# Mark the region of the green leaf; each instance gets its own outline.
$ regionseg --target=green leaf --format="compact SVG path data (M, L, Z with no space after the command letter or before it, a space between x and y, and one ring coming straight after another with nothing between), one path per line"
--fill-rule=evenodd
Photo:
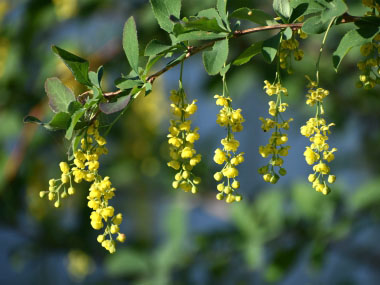
M129 95L125 96L124 96L117 98L118 99L114 102L105 103L103 102L99 104L99 109L104 113L108 115L109 114L115 113L120 111L124 109L127 106L131 99L131 96Z
M333 65L336 71L337 71L341 62L345 55L349 52L352 47L359 46L372 41L372 40L376 35L379 31L379 27L368 25L369 26L358 29L351 30L344 35L339 44L336 50L333 54Z
M293 9L290 19L289 18L289 23L293 23L300 17L306 14L309 6L308 3L301 3Z
M288 40L292 38L293 34L292 29L290 27L286 28L283 32L283 36L285 40Z
M83 107L82 106L78 101L73 101L71 102L70 103L67 110L68 110L68 113L72 115L73 114L78 110Z
M150 56L145 68L145 75L147 75L152 67L163 57L164 57L164 54L159 54L161 55L151 56Z
M150 0L150 2L152 6L154 14L157 20L160 27L169 33L171 33L173 29L173 23L170 19L171 14L177 18L180 18L181 0Z
M247 20L263 26L268 25L273 25L278 23L273 19L273 17L266 13L260 10L256 9L252 9L244 7L245 8L240 8L234 11L229 17L230 18L234 18L243 20Z
M217 11L217 10L213 8L208 8L210 9L201 10L201 11L197 13L197 17L205 17L211 19L215 18L220 27L224 27L223 21L221 17Z
M124 26L123 33L123 48L126 55L129 63L132 69L137 73L138 73L139 51L137 33L135 21L133 17L130 17L126 22Z
M154 39L147 44L144 54L146 56L153 56L158 54L165 53L172 49L173 47L169 45L163 44L158 41Z
M250 61L252 58L253 57L261 52L263 42L261 41L253 44L249 47L242 53L233 61L233 65L242 65Z
M54 77L46 79L45 84L45 90L49 99L49 105L53 112L57 113L60 112L66 112L70 103L70 102L75 101L75 97L72 91L61 82L58 78Z
M33 123L42 125L43 124L42 121L41 121L37 118L33 116L29 115L25 117L24 116L23 122L26 123Z
M100 87L98 79L98 77L97 73L96 73L92 71L90 71L89 74L89 79L91 83L95 86L99 88Z
M128 78L119 78L115 80L115 83L116 87L122 90L132 89L133 87L137 86L141 86L143 85L143 81L140 80L135 78L133 79L126 77Z
M225 39L220 41L215 42L215 43L211 51L207 51L203 52L202 56L204 65L206 70L208 74L213 75L214 75L220 72L220 71L223 67L227 59L228 55L228 41L229 40Z
M74 129L76 125L81 118L83 116L86 111L87 110L83 108L78 110L72 115L72 116L70 125L66 132L65 137L66 139L70 140L72 137Z
M65 64L70 70L73 74L76 80L80 83L84 85L90 86L92 85L88 77L89 65L88 61L73 54L65 50L60 48L57 46L52 46L52 48L53 52L57 54L64 62Z
M229 29L229 25L227 13L227 0L217 0L217 9L226 27Z
M306 15L321 12L324 8L325 10L325 6L320 3L316 1L306 0L291 0L290 3L291 7L295 9L302 4L307 5L307 8L303 15ZM294 12L292 14L297 12L292 11Z
M345 13L348 9L347 5L345 4L343 0L334 0L332 1L327 3L326 7L327 8L323 10L321 14L321 22L330 22L332 18L337 17Z
M289 0L274 0L273 3L273 8L277 15L281 17L282 20L286 23L288 23L288 21L292 13L292 8L291 8Z
M191 31L193 32L189 32L181 34L177 36L177 39L179 42L197 40L215 40L221 38L227 38L225 37L229 34L225 33L216 33L201 31Z
M188 28L196 30L211 32L217 33L222 32L228 32L225 28L221 27L220 26L215 18L211 19L204 17L200 17L202 18L193 18L189 20L189 21L185 23L185 27Z
M319 34L324 32L327 28L329 23L327 22L323 22L320 20L320 16L314 16L306 20L302 26L302 29L305 33L310 34Z
M228 64L226 65L221 69L220 74L222 76L224 76L229 70L231 66L231 64Z
M60 112L56 114L55 115L49 123L45 124L44 123L44 127L50 130L55 130L66 129L68 128L70 124L71 116L69 113L64 112Z
M280 43L281 33L278 33L278 34L264 41L262 45L262 53L265 60L270 63L275 59L277 53L278 47Z

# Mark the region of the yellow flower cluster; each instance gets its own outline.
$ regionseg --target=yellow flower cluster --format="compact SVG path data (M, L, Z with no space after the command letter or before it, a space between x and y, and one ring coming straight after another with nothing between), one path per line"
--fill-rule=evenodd
M369 89L373 88L378 84L380 84L380 34L377 34L371 43L367 43L361 46L360 50L361 54L365 57L365 60L358 62L357 66L361 72L361 75L359 76L359 80L356 85L359 88L364 87L365 89Z
M274 128L274 130L269 140L267 145L259 147L259 153L265 158L271 155L271 159L268 164L258 169L259 174L263 175L264 181L274 184L279 180L280 175L286 175L286 170L282 168L283 162L282 156L287 156L290 146L283 146L288 140L287 134L283 133L282 130L289 130L289 123L294 120L291 118L285 121L282 117L281 113L285 112L288 105L287 103L282 103L281 94L287 96L287 89L283 87L280 83L272 84L265 80L265 84L264 88L269 96L277 95L276 101L269 101L269 113L273 118L266 118L260 117L262 124L261 129L266 132ZM274 170L277 166L279 169L278 173Z
M304 54L303 50L299 48L299 42L296 38L297 34L301 39L303 39L307 38L307 34L305 33L300 29L296 30L294 30L293 33L292 38L291 38L287 40L282 40L280 46L279 53L280 67L283 69L287 69L287 71L290 75L292 72L291 63L292 53L295 60L298 61L302 60L304 56Z
M236 193L240 186L240 183L236 179L239 173L236 167L244 161L244 153L237 153L237 150L240 144L239 141L234 138L234 132L240 132L243 128L242 123L245 121L241 113L241 109L234 110L231 106L232 101L230 97L215 95L216 105L222 106L222 108L217 116L217 123L222 127L227 127L227 137L221 140L221 144L223 145L223 149L219 148L215 150L214 158L215 163L224 165L221 171L214 174L214 179L220 183L217 185L217 189L220 193L215 196L219 200L225 199L227 203L238 202L242 200L242 196Z
M60 207L60 198L64 198L75 193L75 189L72 185L72 181L80 184L83 180L92 183L89 189L88 202L88 207L93 210L90 216L92 227L97 230L102 229L106 225L103 234L99 235L97 239L110 253L114 253L116 249L113 235L117 234L117 241L124 242L126 238L125 235L119 232L119 226L122 221L122 214L118 214L114 217L114 208L109 205L109 201L114 195L115 188L111 187L111 182L109 177L104 178L98 173L99 163L99 156L109 153L105 146L106 142L104 137L100 136L98 130L99 122L95 121L88 129L84 137L81 141L81 148L74 152L74 159L71 167L66 161L59 164L62 173L60 179L51 179L49 182L49 191L40 191L40 197L42 198L48 193L48 200L55 200L55 207Z
M193 100L190 104L187 101L186 95L183 89L181 87L178 91L172 90L170 98L172 102L171 107L172 113L178 118L175 120L171 120L170 123L168 138L168 142L170 146L170 156L172 160L168 162L168 166L178 171L175 175L175 179L172 184L173 188L176 189L180 188L187 192L191 191L194 194L198 192L198 188L197 186L200 182L200 178L194 175L192 172L193 167L197 165L201 160L201 155L196 153L194 146L194 142L199 139L198 128L191 129L192 120L186 120L197 111L197 106L196 104L197 100Z
M306 95L307 99L307 104L312 105L316 104L317 108L317 112L316 117L309 119L304 126L301 127L300 131L303 136L309 138L311 145L306 148L304 154L307 164L314 165L313 168L314 173L310 174L308 178L309 182L313 183L313 188L318 192L320 192L326 195L331 191L326 182L330 183L334 183L336 179L335 175L330 175L330 167L326 164L335 159L334 152L338 151L335 147L329 150L329 146L326 142L330 133L330 127L334 126L334 123L327 124L325 120L320 116L324 114L322 99L330 93L328 91L321 88L317 88L317 83L310 80L308 95Z

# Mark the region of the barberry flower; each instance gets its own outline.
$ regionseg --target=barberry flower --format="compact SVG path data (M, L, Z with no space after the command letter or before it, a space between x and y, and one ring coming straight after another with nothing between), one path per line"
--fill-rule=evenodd
M295 38L298 36L302 39L303 39L307 38L307 34L305 33L300 29L296 30L294 30L291 38L287 40L282 40L280 46L279 52L278 53L280 64L281 69L286 69L289 74L293 73L292 68L292 55L295 60L298 61L302 60L304 56L304 54L303 50L299 48L299 41Z
M96 120L87 130L85 136L81 140L81 147L74 152L74 157L73 161L70 165L66 162L61 162L59 166L62 172L61 179L53 179L49 180L49 191L40 191L40 197L43 198L48 192L48 199L52 201L55 200L54 207L60 207L61 203L60 199L75 194L75 189L71 182L80 183L84 180L92 183L89 189L88 202L88 207L93 210L90 215L91 225L95 230L99 230L105 227L103 234L99 235L97 239L110 253L114 253L116 249L113 235L117 234L116 240L122 243L125 239L125 235L119 232L119 226L122 220L122 214L114 215L114 208L109 205L109 201L114 195L115 188L111 187L111 182L109 177L102 178L98 171L100 165L98 160L101 155L109 153L105 146L106 142L105 138L100 135L98 129L100 123Z
M172 102L171 107L172 112L176 118L175 120L171 120L170 123L168 138L168 142L170 146L170 156L172 160L168 162L168 166L178 171L175 175L172 185L175 189L180 188L187 192L190 191L195 194L199 191L197 186L200 182L200 178L194 175L192 171L193 167L197 165L201 160L201 155L196 153L194 148L194 144L200 137L198 133L199 128L191 128L192 121L187 119L197 111L196 99L189 103L188 104L186 94L182 88L178 90L172 90L170 98Z
M222 165L223 163L223 167L221 171L214 174L214 180L221 182L217 185L217 189L220 193L215 196L219 200L225 199L227 203L238 202L242 200L242 195L237 194L237 190L240 186L240 184L236 179L239 173L236 167L244 161L244 153L237 153L240 142L236 140L233 133L242 131L243 129L242 123L245 121L241 113L241 109L234 110L231 105L232 101L231 97L225 96L215 95L216 105L221 106L222 108L217 116L216 122L222 127L227 127L227 137L221 140L222 148L218 148L215 150L214 159L215 163Z
M282 95L288 96L287 89L278 82L275 84L271 84L266 79L264 88L268 96L276 95L276 101L269 101L269 114L274 118L266 118L260 117L262 124L261 129L266 132L274 128L274 130L269 140L267 145L259 147L259 152L263 158L271 156L271 158L268 164L258 169L259 174L263 175L264 181L274 184L279 180L280 175L282 176L286 174L286 170L282 168L283 162L282 156L287 156L290 146L283 146L288 140L287 135L282 130L289 130L289 123L294 120L291 118L286 121L283 118L281 114L286 111L288 104L282 102ZM276 167L279 169L277 174Z
M330 127L334 126L334 123L327 124L325 120L322 116L324 114L323 103L323 99L330 93L326 90L318 87L316 82L312 81L309 77L307 77L309 81L307 98L306 103L311 106L316 105L317 111L315 117L308 120L305 125L301 127L300 131L303 136L309 138L311 145L306 147L304 154L307 164L313 165L313 173L308 176L308 180L312 183L314 189L318 192L320 192L326 195L331 191L327 183L333 184L336 179L335 175L330 175L330 168L327 163L331 162L335 158L334 153L338 150L335 148L329 149L329 145L327 144L328 136L330 133Z

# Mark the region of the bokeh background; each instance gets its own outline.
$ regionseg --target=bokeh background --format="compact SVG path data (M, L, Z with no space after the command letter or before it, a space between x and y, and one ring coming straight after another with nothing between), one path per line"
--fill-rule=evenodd
M30 114L46 121L52 116L43 87L46 78L57 76L78 94L84 91L64 65L51 51L51 45L55 44L88 59L94 71L100 64L105 66L104 90L114 91L113 81L122 73L129 73L129 68L121 47L122 26L129 16L134 15L137 22L141 47L154 38L169 42L168 36L159 29L148 2L144 0L0 0L0 284L7 284L230 284L380 284L380 225L380 106L379 89L368 90L356 89L355 84L359 75L356 64L360 57L359 49L353 49L344 61L338 73L333 72L331 56L341 37L351 24L341 25L333 30L329 36L321 64L321 85L332 92L325 103L328 120L336 123L328 143L338 148L332 168L338 179L327 198L314 191L306 179L311 170L304 162L303 152L308 140L299 134L299 128L315 111L304 103L307 82L304 75L313 75L322 36L316 36L301 43L306 55L303 61L293 63L294 74L285 77L284 84L289 91L287 116L294 117L289 134L290 154L284 161L288 174L275 185L266 185L256 170L267 162L258 154L258 146L265 143L269 136L261 131L258 116L266 116L268 99L262 88L264 79L273 80L275 67L266 65L260 55L248 64L230 71L227 79L235 107L241 107L246 119L244 131L237 135L247 159L240 167L241 192L245 201L231 205L215 200L216 184L212 177L217 168L212 160L213 152L226 132L214 123L218 109L212 96L221 90L220 78L206 76L199 54L185 63L184 86L189 98L199 100L199 108L193 124L199 126L201 138L196 145L204 160L197 169L203 181L199 193L195 195L170 189L173 171L167 167L168 153L166 134L170 117L168 96L170 90L177 88L179 68L175 68L156 81L152 95L138 99L112 130L108 138L109 153L102 161L101 174L110 176L118 193L111 203L126 217L121 227L128 237L126 243L119 246L115 254L109 255L96 241L97 233L90 227L86 196L88 185L82 185L75 196L66 199L60 209L55 209L47 199L40 199L38 193L48 188L48 180L59 175L58 163L66 158L66 146L61 132L51 133L40 127L22 124L23 116ZM235 40L231 45L231 60L253 41L270 36L270 31ZM271 13L271 1L229 0L228 10L240 7L259 8ZM215 5L213 0L183 1L183 15L188 16ZM364 10L359 1L347 1L353 15L362 15Z

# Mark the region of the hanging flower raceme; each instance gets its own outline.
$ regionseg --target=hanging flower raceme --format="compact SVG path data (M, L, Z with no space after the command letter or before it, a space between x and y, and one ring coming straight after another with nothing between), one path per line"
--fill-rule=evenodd
M286 175L286 170L282 168L283 160L281 157L287 156L290 146L284 146L288 140L288 136L282 130L289 130L289 123L294 120L291 118L285 121L281 114L286 111L288 104L282 102L282 95L288 96L287 89L279 83L271 84L266 79L264 88L269 96L277 95L276 101L269 101L269 113L272 118L266 118L260 117L259 119L263 122L261 127L264 132L274 129L267 145L259 147L259 153L265 158L272 156L268 164L258 169L258 171L263 177L264 181L274 184L279 180L280 176ZM277 174L276 168L278 168L278 172Z
M280 46L279 52L278 54L280 62L280 65L281 69L286 69L289 74L293 73L292 68L292 56L296 61L300 61L304 58L304 54L303 50L299 48L299 42L296 37L298 36L302 39L303 39L307 38L307 34L302 31L301 29L296 29L298 30L293 30L291 39L286 40L282 40Z
M197 185L200 183L200 178L194 175L192 171L193 167L201 161L201 155L196 153L193 143L199 139L198 128L191 129L192 121L187 119L197 111L196 99L189 103L187 102L187 98L184 91L181 87L178 91L175 90L171 91L170 101L172 101L171 108L172 112L176 118L175 120L171 120L169 129L168 142L170 146L170 156L172 160L168 162L168 166L178 171L173 178L175 178L172 184L173 188L177 189L180 188L187 192L197 193L198 189Z
M111 182L109 177L103 177L98 173L99 165L99 156L109 153L105 146L106 142L104 137L100 136L98 130L99 122L95 121L88 129L84 137L81 140L81 145L80 149L74 152L74 159L72 163L62 162L59 165L62 173L60 179L51 179L49 182L49 191L40 191L40 197L43 198L47 193L49 201L55 200L54 207L60 207L62 199L75 193L75 189L72 182L79 183L86 181L92 183L89 189L88 202L88 207L92 209L90 217L92 227L97 230L104 228L103 234L99 235L97 239L110 253L114 253L116 249L113 235L117 235L116 240L120 242L125 242L125 235L119 232L119 226L122 221L122 214L114 215L114 208L109 205L109 200L114 196L115 188L111 187Z
M380 34L377 34L374 38L372 42L365 44L361 46L360 51L362 56L366 58L362 61L358 62L357 66L361 72L361 75L359 76L359 80L356 85L359 88L364 87L365 89L369 89L373 88L378 84L380 84Z
M366 43L361 46L360 51L363 57L365 57L363 61L359 61L357 65L358 69L361 71L361 75L359 77L359 81L355 84L359 88L372 89L378 84L380 84L380 32L373 38L372 42ZM380 4L373 0L362 0L363 5L371 9L371 10L366 12L365 16L372 17L380 18Z
M308 86L309 90L308 91L306 103L311 106L316 105L317 111L315 117L308 120L305 125L301 127L301 134L310 139L311 145L306 148L304 154L307 164L312 165L314 173L311 173L308 178L309 182L313 183L313 188L318 192L320 192L326 195L331 191L327 183L331 184L335 182L336 176L330 174L330 168L327 164L335 158L334 153L338 150L335 148L330 149L328 144L326 142L330 133L330 127L334 126L334 123L327 124L325 120L321 117L324 113L323 102L324 98L329 95L329 91L322 88L318 88L316 82L312 81L307 77L310 82Z
M242 200L242 196L237 193L237 189L241 186L239 182L236 178L239 172L238 171L237 166L244 161L244 153L238 153L237 151L240 144L238 140L235 139L234 132L240 132L243 128L242 123L245 121L241 113L241 109L234 110L231 106L231 97L215 95L216 105L222 106L222 108L217 116L217 123L222 127L226 127L227 131L227 137L221 140L222 148L216 148L214 156L214 161L218 164L224 165L221 171L214 174L214 179L220 183L217 185L217 189L220 193L215 196L219 200L225 199L227 203L238 202Z

